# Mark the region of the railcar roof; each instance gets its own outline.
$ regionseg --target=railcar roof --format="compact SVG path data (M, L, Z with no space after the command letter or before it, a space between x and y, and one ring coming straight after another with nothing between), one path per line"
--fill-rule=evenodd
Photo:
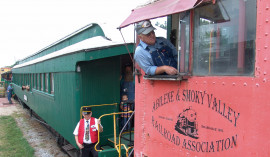
M83 52L90 51L98 49L104 49L115 46L119 45L123 45L125 44L124 42L116 41L112 41L102 36L96 36L82 41L62 49L49 54L38 58L15 66L12 68L14 69L23 67L37 63L54 58L62 56L73 53Z

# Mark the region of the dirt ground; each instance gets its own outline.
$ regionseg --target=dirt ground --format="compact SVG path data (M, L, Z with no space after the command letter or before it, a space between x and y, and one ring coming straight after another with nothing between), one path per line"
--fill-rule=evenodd
M25 109L19 104L15 101L13 99L13 104L9 104L7 98L0 98L0 116L11 115L14 117L17 122L17 124L23 132L24 136L30 144L35 150L35 156L38 157L68 157L68 155L63 152L58 146L56 142L56 138L42 125L37 121L34 119L30 117L29 111Z

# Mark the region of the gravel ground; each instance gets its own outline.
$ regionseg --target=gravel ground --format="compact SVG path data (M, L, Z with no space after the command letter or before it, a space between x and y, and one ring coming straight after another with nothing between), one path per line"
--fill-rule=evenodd
M42 125L37 121L30 117L29 111L24 109L23 108L22 106L17 103L12 104L8 104L7 98L0 98L0 116L9 115L11 115L16 118L17 124L21 129L25 137L29 143L35 150L35 156L38 157L68 157L68 155L63 152L57 145L55 137Z

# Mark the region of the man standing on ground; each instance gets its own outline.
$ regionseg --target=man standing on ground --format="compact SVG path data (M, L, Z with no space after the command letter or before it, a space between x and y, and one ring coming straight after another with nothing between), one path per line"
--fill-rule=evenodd
M103 132L103 128L101 124L100 120L93 117L90 116L92 116L92 112L90 107L84 107L83 110L83 116L84 118L79 121L73 133L75 136L76 143L80 150L81 148L82 152L82 157L90 157L90 155L91 153L93 157L98 157L98 153L94 148L98 140L98 131L101 132ZM100 150L100 146L98 144L97 149Z
M7 89L7 93L9 104L13 104L12 103L11 99L13 90L12 85L13 84L9 84L9 85Z

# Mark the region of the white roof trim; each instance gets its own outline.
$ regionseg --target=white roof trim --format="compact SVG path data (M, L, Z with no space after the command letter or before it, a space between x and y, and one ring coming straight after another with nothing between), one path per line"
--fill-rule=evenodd
M14 66L13 69L19 68L30 65L34 64L47 60L57 57L80 51L90 49L96 48L105 47L116 45L122 45L125 43L123 42L117 42L111 41L101 36L96 36L82 41L64 48L62 49L49 54L38 58L21 64Z

